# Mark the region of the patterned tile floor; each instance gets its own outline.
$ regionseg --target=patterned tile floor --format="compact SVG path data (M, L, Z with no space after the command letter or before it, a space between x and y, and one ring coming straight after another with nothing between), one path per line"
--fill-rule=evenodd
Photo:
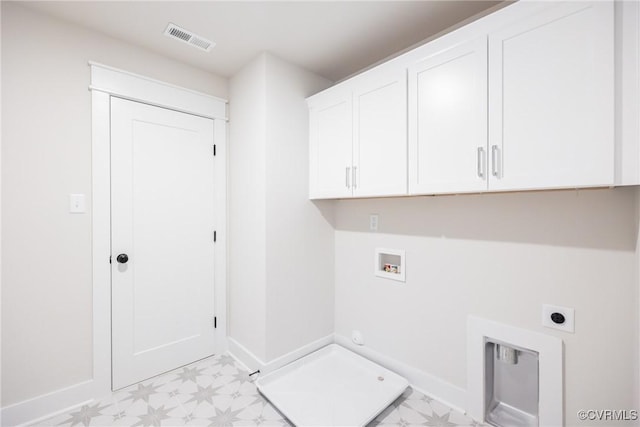
M245 369L229 355L218 355L170 372L116 392L109 398L34 424L34 426L130 426L136 427L161 426L287 426L291 425L259 393ZM481 425L428 396L408 388L406 392L375 419L369 426L427 426L448 427Z

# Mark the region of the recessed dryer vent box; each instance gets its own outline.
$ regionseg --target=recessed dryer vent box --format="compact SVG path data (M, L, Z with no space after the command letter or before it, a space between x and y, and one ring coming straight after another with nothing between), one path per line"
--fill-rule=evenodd
M375 252L374 269L374 274L379 277L405 282L405 271L406 267L405 260L405 251L401 250L380 248L376 248Z

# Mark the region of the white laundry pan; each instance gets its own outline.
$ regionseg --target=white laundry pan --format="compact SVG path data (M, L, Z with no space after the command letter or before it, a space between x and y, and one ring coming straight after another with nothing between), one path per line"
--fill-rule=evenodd
M331 344L258 379L256 383L258 390L285 416L297 426L362 426L367 424L403 393L409 383L406 379L371 361L335 344Z

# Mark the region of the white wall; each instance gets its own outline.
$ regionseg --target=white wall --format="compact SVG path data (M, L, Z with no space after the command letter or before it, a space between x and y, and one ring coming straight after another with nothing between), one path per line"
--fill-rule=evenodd
M636 189L636 229L638 230L636 244L636 257L635 278L637 295L636 293L636 302L640 308L640 185ZM635 407L640 407L640 309L638 309L636 313L637 319L637 329L636 333L637 339L635 351L632 358L637 362L633 365L635 370L633 375L636 380L633 395L635 398ZM640 426L640 420L636 423Z
M69 193L87 194L87 206L91 207L91 96L88 90L90 72L87 62L92 60L221 97L227 97L227 81L212 74L195 69L89 30L29 10L15 3L2 2L2 295L2 407L90 379L92 370L91 211L83 215L67 214Z
M308 118L305 98L327 87L329 81L268 54L262 54L230 80L230 186L230 336L265 363L333 332L333 229L325 214L330 218L330 207L308 201Z
M1 303L2 299L2 246L0 243L0 407L2 407L2 382L3 378L2 373L2 341L1 337L2 321L2 307ZM2 189L2 163L1 159L2 147L2 134L0 131L0 242L2 242L2 211L1 207ZM1 45L0 48L0 101L2 98L2 64ZM0 4L0 36L2 33L2 8ZM0 129L2 129L2 102L0 102ZM0 45L1 43L1 37L0 39Z
M308 134L308 110L305 98L329 86L330 81L285 62L271 55L266 55L267 156L267 172L266 215L267 221L267 361L277 357L333 332L334 279L333 268L334 231L331 222L331 202L313 204L308 198Z
M576 411L580 409L637 409L638 302L637 249L638 233L637 192L634 188L619 189L364 200L346 200L337 202L335 211L336 333L348 337L353 329L362 330L368 347L441 379L456 387L466 389L466 318L470 314L559 337L565 342L565 379L566 425L577 425ZM373 263L375 247L406 249L406 284L373 277ZM576 334L563 333L540 326L542 303L573 307L576 311ZM379 213L379 233L367 232L369 213ZM466 402L452 402L464 407Z
M258 357L264 360L266 356L266 164L266 121L265 56L259 56L234 76L229 83L230 102L229 107L229 228L229 267L228 271L229 293L229 336L248 348Z

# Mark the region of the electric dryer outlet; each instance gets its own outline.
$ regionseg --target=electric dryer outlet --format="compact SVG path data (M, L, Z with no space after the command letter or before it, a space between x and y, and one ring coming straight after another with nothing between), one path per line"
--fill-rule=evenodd
M572 308L543 304L542 311L542 324L543 326L571 333L574 333L575 325L575 310Z

